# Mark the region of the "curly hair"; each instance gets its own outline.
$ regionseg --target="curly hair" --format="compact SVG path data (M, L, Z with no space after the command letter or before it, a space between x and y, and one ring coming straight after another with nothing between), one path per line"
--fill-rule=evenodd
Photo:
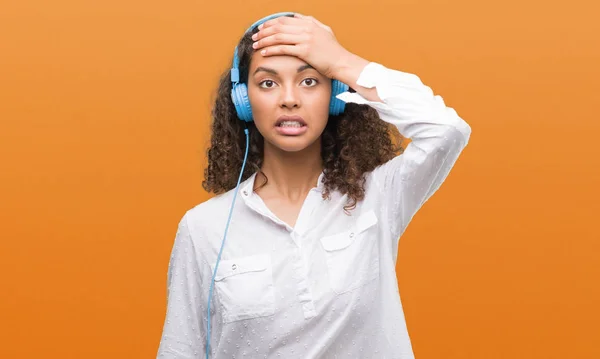
M365 174L404 152L403 142L404 138L393 125L381 120L376 110L369 106L347 102L344 113L336 116L330 116L321 137L321 153L324 177L323 181L324 189L322 197L329 200L331 191L337 190L348 195L348 205L344 207L345 211L355 208L357 202L363 200L365 193ZM212 119L210 145L206 152L208 164L204 171L203 188L208 192L219 194L226 192L236 187L246 148L244 125L237 115L231 96L232 84L230 80L230 68L221 74L211 113ZM267 184L268 178L261 169L263 160L264 138L251 121L248 125L250 140L246 166L242 175L242 182L258 171L267 179L258 189ZM250 62L253 52L251 35L259 31L255 28L244 35L238 43L238 54L240 62L240 81L247 83Z

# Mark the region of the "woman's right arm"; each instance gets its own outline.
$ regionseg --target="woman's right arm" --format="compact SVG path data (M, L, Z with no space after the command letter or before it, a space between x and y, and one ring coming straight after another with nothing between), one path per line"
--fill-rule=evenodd
M203 284L196 251L192 241L187 223L187 216L183 216L179 224L171 254L167 277L167 307L162 336L158 351L157 358L185 359L190 358L203 358L205 352L206 330L200 319L205 317L206 306L203 300L204 296L202 292Z

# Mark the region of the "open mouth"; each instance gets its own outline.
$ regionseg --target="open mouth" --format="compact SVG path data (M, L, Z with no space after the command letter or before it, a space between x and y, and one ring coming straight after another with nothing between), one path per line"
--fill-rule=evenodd
M277 132L283 135L288 135L295 136L300 135L306 132L307 126L304 124L297 121L282 121L276 125Z
M280 115L275 124L277 132L282 135L292 136L296 136L305 133L307 128L307 124L301 116L297 115Z
M306 126L302 123L298 121L283 121L279 123L278 122L277 127L287 127L298 128Z

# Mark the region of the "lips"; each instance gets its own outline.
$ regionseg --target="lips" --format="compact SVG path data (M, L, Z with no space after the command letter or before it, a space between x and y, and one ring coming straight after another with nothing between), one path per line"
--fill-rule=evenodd
M288 115L281 115L277 120L275 126L279 127L283 121L295 121L299 123L303 126L305 126L307 125L305 121L304 121L302 117L295 115L292 116Z

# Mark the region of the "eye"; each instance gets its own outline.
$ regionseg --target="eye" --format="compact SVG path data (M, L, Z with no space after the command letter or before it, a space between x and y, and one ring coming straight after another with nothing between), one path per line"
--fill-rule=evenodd
M259 85L260 87L265 88L271 88L273 86L274 82L275 81L269 80L265 80L259 83ZM265 86L261 86L264 84L269 84L269 86L263 87Z
M318 80L314 78L306 78L308 79L304 79L303 81L305 84L307 80L309 83L309 85L307 86L311 87L315 86L318 82ZM315 85L312 85L313 84Z

